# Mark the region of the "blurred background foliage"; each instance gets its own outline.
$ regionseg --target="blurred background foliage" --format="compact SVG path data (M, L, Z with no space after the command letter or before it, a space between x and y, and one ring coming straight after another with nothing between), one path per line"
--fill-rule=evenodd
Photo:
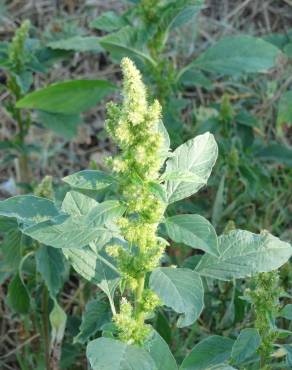
M124 1L72 0L1 0L0 8L0 197L4 199L21 191L33 190L45 175L52 175L56 200L61 202L65 187L59 180L68 174L88 167L96 169L104 167L103 158L117 151L104 132L105 102L111 99L119 99L119 90L107 92L106 100L76 114L36 109L24 114L28 123L24 139L19 133L14 103L27 93L56 82L80 79L103 79L119 86L121 78L118 61L125 55L132 57L141 69L146 83L150 86L149 95L158 96L164 108L164 122L170 132L173 149L187 139L207 131L214 133L219 146L219 157L208 187L192 198L170 207L169 214L180 212L197 212L211 220L218 233L235 226L255 232L266 229L285 240L292 240L292 153L291 149L292 97L292 6L291 0L213 0L199 1L175 19L173 14L185 1L172 2L165 0ZM204 333L229 333L244 320L249 320L250 305L240 298L247 282L231 284L209 282L208 307L203 318L192 329L173 334L163 311L158 316L157 328L162 327L165 339L171 344L178 358ZM70 368L81 351L79 344L72 344L72 336L77 334L81 314L92 292L88 284L73 275L66 283L61 298L68 316L67 334L68 339L62 355L62 368ZM14 369L15 357L19 357L14 341L19 344L22 354L34 347L36 338L28 320L21 322L3 305L1 327L2 332L0 361L6 369ZM31 21L30 32L23 49L21 73L7 65L5 59L9 53L9 44L22 21L27 19ZM262 47L268 64L257 68L239 59L232 62L228 50L236 51L245 43L247 56L253 47ZM185 257L189 257L185 263L195 264L195 258L189 248L176 249L170 246L168 255L171 261L182 264ZM20 172L23 157L27 157L30 184L26 184ZM291 270L284 267L282 279L288 287L291 280ZM261 45L249 44L249 36L259 37L267 43ZM231 36L241 36L241 44L233 40L221 45L222 40ZM17 89L7 90L8 79L15 78ZM279 48L275 63L268 63L274 56L271 45ZM34 359L20 366L24 370L38 361ZM211 65L212 58L224 60L222 65ZM0 271L2 281L7 275Z

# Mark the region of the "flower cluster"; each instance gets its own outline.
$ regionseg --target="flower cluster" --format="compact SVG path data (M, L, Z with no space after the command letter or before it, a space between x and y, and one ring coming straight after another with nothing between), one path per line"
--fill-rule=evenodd
M151 189L151 183L159 186L158 179L163 159L161 155L163 147L163 139L159 129L161 117L161 107L156 99L152 104L148 104L147 92L140 73L130 59L124 58L121 63L124 78L123 89L123 103L119 105L111 103L108 106L108 117L106 124L109 134L121 149L120 154L115 158L109 161L119 181L121 198L127 206L127 214L118 221L121 234L127 243L127 247L116 245L107 248L108 253L116 257L119 269L128 287L134 291L136 305L133 309L130 303L123 301L121 305L121 312L114 318L119 330L121 339L139 344L148 333L144 321L148 314L159 304L159 300L154 297L154 293L144 289L145 274L153 270L158 264L165 247L164 243L157 236L157 228L165 209L165 205Z
M25 42L28 36L28 34L30 27L30 21L28 20L24 20L19 29L16 32L13 38L9 48L9 60L12 66L13 70L17 73L21 72L22 67L25 63L26 56L25 55L24 48Z
M260 273L251 281L255 289L247 289L245 293L248 298L250 299L255 311L255 326L261 335L262 341L258 351L261 356L267 359L271 354L273 350L273 344L279 335L275 329L275 325L274 321L278 314L280 309L279 298L283 292L279 285L279 275L277 271L270 271L272 272Z

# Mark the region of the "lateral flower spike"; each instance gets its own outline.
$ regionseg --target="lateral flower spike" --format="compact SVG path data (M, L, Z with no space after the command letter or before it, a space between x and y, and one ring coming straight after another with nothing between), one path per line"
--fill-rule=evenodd
M24 60L24 45L28 35L31 24L29 20L24 20L21 25L16 31L11 43L9 47L9 59L15 69L15 70L19 71L24 63L23 58Z

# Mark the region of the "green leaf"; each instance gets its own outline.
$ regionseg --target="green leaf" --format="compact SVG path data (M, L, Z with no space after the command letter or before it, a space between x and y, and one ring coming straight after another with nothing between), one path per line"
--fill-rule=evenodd
M288 261L292 253L292 248L289 244L266 232L259 234L254 234L250 232L242 230L234 230L229 233L223 235L218 238L219 244L219 250L220 256L219 258L209 255L204 255L195 270L201 275L223 280L231 280L235 278L243 278L251 276L261 272L267 272L278 268Z
M89 342L86 353L90 364L93 370L99 370L103 369L110 370L157 370L153 360L145 349L134 346L109 338L100 338Z
M9 284L8 289L8 293L7 297L9 306L16 312L20 314L26 314L29 312L30 308L30 298L28 294L27 290L20 277L18 273L14 277Z
M177 0L172 2L165 7L158 22L159 29L163 32L164 31L169 31L184 25L189 21L196 15L198 14L202 7L204 3L202 0Z
M110 52L115 59L120 59L123 57L127 56L134 59L138 59L151 64L152 65L156 64L149 54L144 45L146 43L142 40L138 30L133 27L127 26L121 29L117 32L100 38L100 43L103 48Z
M16 103L16 108L25 108L41 110L48 112L66 114L72 115L81 113L96 105L101 100L115 89L114 85L107 81L99 80L76 80L74 81L66 81L54 84L39 90L33 92L27 95Z
M86 215L99 204L96 200L76 191L69 191L66 195L62 203L61 207L64 212L70 215L75 216L84 216Z
M170 138L167 130L162 120L159 120L157 127L158 132L162 135L163 143L160 155L162 158L166 158L169 156L170 144Z
M239 364L243 362L255 354L260 345L261 341L261 338L257 329L253 328L246 328L248 329L243 329L240 333L233 346L231 356L233 360L234 360L236 364Z
M213 369L212 365L220 365L230 358L232 348L234 341L228 338L223 337L216 335L208 337L196 345L184 360L179 370L202 370ZM224 365L221 367L224 368Z
M82 52L90 51L101 52L102 50L99 44L99 38L98 38L94 36L76 36L68 38L50 42L47 46L53 49L59 49L71 51Z
M170 238L174 241L178 243L183 243L195 249L200 249L215 256L219 256L218 247L218 243L217 236L215 230L208 220L203 217L199 215L189 215L179 215L170 217L165 219L166 232Z
M279 49L273 45L261 39L246 35L235 36L227 37L219 41L200 55L189 67L196 67L206 71L229 75L237 75L245 73L252 73L267 72L269 69L274 67L281 53Z
M2 243L1 244L1 251L3 255L2 257L5 267L6 268L10 270L15 271L18 269L19 264L21 260L21 256L23 247L22 242L22 234L17 228L15 229L9 230L6 234Z
M64 138L71 139L77 134L77 129L78 125L82 122L82 120L79 114L75 114L69 115L70 114L51 113L43 111L38 111L38 118L41 124L47 128L53 131L57 134L63 136Z
M98 331L102 330L103 325L111 321L111 313L110 308L108 302L106 302L99 297L99 298L90 301L86 304L84 312L82 316L82 322L80 326L78 335L74 339L74 343L78 342L83 344L87 342L89 338L95 335Z
M292 320L292 304L287 304L280 312L279 316L284 318L288 320Z
M106 201L95 206L87 215L83 216L60 215L52 219L23 229L23 233L44 244L57 248L82 248L94 240L103 245L112 237L112 231L105 226L105 224L121 216L125 208L120 205L118 201Z
M41 275L52 297L56 297L62 287L64 282L64 278L63 278L65 270L64 259L62 252L60 250L47 246L41 246L36 253L36 264L37 270Z
M283 164L288 166L292 166L292 148L282 144L275 143L271 143L267 146L263 147L257 151L255 152L255 156L259 158L264 161L270 161Z
M114 200L108 200L99 204L95 207L91 209L89 213L85 216L84 220L89 224L90 223L96 225L104 225L111 221L120 217L121 217L126 209L127 208L118 201Z
M111 238L111 234L109 230L102 226L94 226L79 217L74 217L66 215L61 215L52 219L23 229L23 233L40 242L41 243L57 248L81 248L96 239L102 240L107 240Z
M224 210L225 196L224 198L225 183L226 173L226 169L224 168L222 172L222 175L219 184L216 194L216 196L213 204L211 221L215 228L219 222L222 216Z
M166 163L166 169L165 174L178 171L186 172L190 172L195 175L197 180L192 181L176 180L170 180L166 182L166 186L168 198L168 202L172 203L190 196L195 193L206 184L211 172L217 158L218 150L216 142L213 135L208 132L188 141L180 146L174 151L173 155Z
M178 268L162 267L154 270L150 277L149 285L152 290L156 292L159 297L165 305L170 307L179 314L183 314L179 318L177 326L182 327L188 326L195 322L202 312L204 304L204 291L201 279L197 273L191 270L183 268Z
M109 186L114 182L114 178L110 175L109 175L102 171L96 170L85 170L78 172L63 178L63 181L68 184L73 188L85 190L100 190L105 188Z
M150 338L148 338L144 344L144 347L150 354L155 363L156 367L155 370L178 370L178 368L175 359L172 354L167 344L161 336L157 332L153 330L151 334Z
M69 261L74 269L85 279L100 287L109 298L112 297L117 286L119 281L119 274L113 265L113 261L108 255L102 256L88 247L81 249L64 249L63 252L65 256Z
M18 222L31 223L35 223L44 221L49 219L58 215L58 211L53 202L45 198L42 198L31 195L22 195L18 196L12 197L0 202L0 215L2 216L16 218Z
M108 12L104 12L99 16L90 22L90 27L108 32L116 31L117 30L127 25L128 23L123 17L112 11L106 11Z

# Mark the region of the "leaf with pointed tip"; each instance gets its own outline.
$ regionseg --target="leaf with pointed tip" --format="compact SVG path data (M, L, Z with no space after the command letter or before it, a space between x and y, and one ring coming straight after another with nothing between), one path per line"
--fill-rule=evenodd
M93 241L98 240L98 243L103 244L110 240L113 234L112 231L105 226L110 221L121 216L125 208L117 201L110 200L99 204L90 210L89 213L84 216L60 215L52 219L23 229L23 233L44 244L57 248L81 248Z
M235 361L236 366L237 365L243 362L255 354L261 342L261 338L257 329L253 328L248 328L242 330L236 340L232 348L231 358Z
M216 256L219 256L217 236L215 230L208 220L203 217L199 215L185 214L187 215L179 215L166 218L165 221L166 231L169 237L174 241L178 243L183 243L193 248L198 249L204 250L206 252Z
M153 271L150 277L149 285L152 290L156 292L156 293L165 305L170 307L179 314L183 314L179 318L177 326L182 327L188 326L195 322L203 310L204 302L204 291L202 282L200 276L194 271L184 268L180 268L160 267Z
M53 202L45 198L38 197L31 195L20 195L12 197L0 202L0 215L7 217L16 218L18 222L23 222L27 224L32 224L44 221L52 218L58 215L58 211Z
M214 45L209 48L198 57L189 67L195 67L206 71L230 75L238 75L244 73L266 73L271 68L275 67L277 60L281 54L280 50L278 48L262 39L246 35L240 35L227 37L219 41Z
M90 27L108 32L110 32L115 31L127 25L128 23L123 17L116 13L112 11L106 11L108 12L103 12L101 15L94 19L90 22Z
M164 175L165 177L169 173L180 171L183 172L191 172L194 176L194 181L176 180L170 180L166 181L166 187L169 204L190 196L194 194L202 187L206 184L211 172L217 158L218 150L216 142L213 135L208 132L188 141L177 148L174 152L172 157L167 160L166 165L166 169Z
M84 216L87 214L94 208L98 205L98 202L91 198L83 194L76 191L69 191L66 195L62 203L62 210L66 213L73 216Z
M102 299L102 296L95 299L88 302L85 307L85 310L82 316L82 321L80 326L78 335L74 339L74 343L78 342L84 344L88 339L94 335L99 331L102 330L103 325L111 321L111 313L109 303Z
M175 359L170 350L167 344L161 336L154 330L153 330L149 338L145 342L143 347L149 352L154 361L156 366L155 370L178 370L178 368Z
M278 268L288 261L292 254L292 248L290 244L281 240L266 232L259 234L254 234L250 232L242 230L234 230L229 233L223 235L218 238L219 244L219 249L220 257L215 257L207 254L203 256L195 270L201 275L224 280L231 280L235 278L243 278L254 275L261 272L267 272Z
M8 288L8 293L7 297L9 306L16 312L20 314L26 314L29 312L30 306L30 298L26 287L23 283L23 282L18 273L17 273L14 278L10 281Z
M108 338L99 338L88 343L86 352L89 362L93 370L99 370L103 369L110 370L157 370L154 361L146 350L120 341Z
M234 341L228 338L215 335L206 338L196 345L192 350L186 357L181 365L180 370L200 370L213 369L212 366L221 365L223 369L224 367L223 363L229 359L231 354L232 348ZM221 367L217 367L217 369L221 369Z
M292 304L287 304L287 305L283 307L279 314L279 317L282 317L288 320L292 320Z
M36 264L37 270L41 275L52 297L56 297L62 286L64 282L65 262L64 257L61 251L57 249L47 246L41 246L36 253Z
M123 57L127 56L136 60L137 59L141 61L150 63L152 65L156 64L152 58L144 45L145 43L141 38L142 36L145 37L145 32L141 33L138 29L131 26L125 26L118 31L100 38L100 43L103 48L110 52L115 59L120 59Z
M99 44L99 38L98 38L94 36L75 36L68 38L50 42L47 46L50 48L54 49L58 49L72 51L78 51L83 52L90 51L99 52L103 51Z
M85 190L100 190L105 188L111 185L115 181L113 177L109 175L102 171L96 170L84 170L79 172L78 172L63 178L63 181L68 184L73 188Z
M98 239L99 241L104 243L112 237L112 232L103 226L94 226L84 221L84 219L67 215L60 215L50 220L22 229L22 232L27 235L43 244L57 248L81 248L91 242Z
M31 93L19 100L16 104L16 108L25 108L41 110L52 113L71 114L77 114L85 111L94 106L106 96L113 92L115 86L108 81L98 80L73 80L71 81L67 81L56 83Z
M119 281L119 274L115 268L113 259L106 255L101 255L88 247L80 249L64 249L63 252L65 256L69 261L72 265L75 270L84 278L89 281L98 286L106 293L108 297L112 297L117 286Z

